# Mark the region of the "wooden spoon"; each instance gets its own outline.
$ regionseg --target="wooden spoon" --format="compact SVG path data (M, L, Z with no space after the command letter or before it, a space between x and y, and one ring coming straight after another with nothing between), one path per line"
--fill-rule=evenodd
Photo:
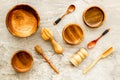
M109 32L110 28L108 29L107 29L103 32L101 36L100 36L96 39L88 43L87 48L91 49L92 48L95 46L99 39Z
M75 5L71 4L73 5L70 5L64 15L63 15L59 18L53 23L55 25L59 23L64 16L74 11L75 9Z
M113 47L111 47L108 49L101 55L90 65L83 71L83 74L87 73L99 60L105 58L111 54L114 50Z
M44 40L50 40L50 42L51 42L55 52L59 54L62 54L63 53L63 49L55 40L51 31L47 28L42 28L41 31L41 35Z
M50 62L50 61L47 57L43 52L41 48L41 46L40 48L37 44L35 47L35 49L46 61L57 74L59 74L59 70L54 66L52 62Z

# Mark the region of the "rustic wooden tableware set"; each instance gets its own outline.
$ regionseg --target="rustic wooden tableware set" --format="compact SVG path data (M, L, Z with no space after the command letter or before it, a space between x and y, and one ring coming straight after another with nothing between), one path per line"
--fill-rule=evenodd
M6 19L6 24L9 32L13 35L19 37L26 37L30 36L36 32L40 24L40 18L36 10L30 6L25 4L21 4L12 8L8 13ZM14 69L18 72L24 72L29 71L32 67L33 63L33 59L32 55L28 52L24 50L23 50L16 51L11 60L11 63ZM71 24L67 24L64 28L62 32L62 35L65 42L71 45L75 45L81 43L84 39L84 32L80 25L75 23ZM105 15L104 11L100 8L96 6L93 6L84 11L83 16L83 20L86 25L92 28L96 28L100 27L103 23L105 19ZM54 51L58 54L62 54L63 52L63 47L56 42L53 35L52 31L47 28L42 28L40 32L41 37L45 40L46 40L50 41L53 47ZM70 62L75 66L78 66L88 55L88 51L84 48L80 48L78 52L77 52L70 58ZM57 73L59 73L59 71L52 63L47 57L44 53L40 46L36 45L38 46L35 46L35 50L46 60L53 70ZM93 66L94 65L96 64L98 60L107 56L114 51L112 47L105 52L104 52L102 56L98 57L98 59L94 62L92 63L92 67L91 65L82 72L85 73L90 70ZM57 25L64 16L68 14L73 12L75 9L75 5L71 4L73 5L70 5L65 13L62 17L57 19L54 23L54 25ZM105 35L107 33L106 31Z

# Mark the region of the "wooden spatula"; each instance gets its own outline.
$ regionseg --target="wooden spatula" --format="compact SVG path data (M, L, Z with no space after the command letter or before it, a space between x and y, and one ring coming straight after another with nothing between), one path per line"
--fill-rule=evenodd
M102 59L107 57L108 56L114 51L113 47L111 47L108 49L101 55L90 65L83 71L83 74L87 73L98 61Z

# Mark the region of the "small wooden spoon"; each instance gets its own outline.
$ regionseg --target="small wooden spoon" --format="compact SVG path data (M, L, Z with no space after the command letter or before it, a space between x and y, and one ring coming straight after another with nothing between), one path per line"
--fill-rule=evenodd
M44 40L50 40L50 42L51 42L55 52L59 54L62 54L63 53L63 49L55 40L51 31L47 28L42 28L41 31L41 35Z
M53 24L55 25L59 23L64 16L74 11L75 9L75 5L71 4L73 5L70 5L64 15L57 19Z
M103 35L101 35L96 39L88 43L87 48L91 49L92 48L95 46L99 39L103 37L103 36L109 32L110 28L108 29L107 29L101 34Z
M13 56L11 60L12 67L18 72L25 72L30 70L33 64L33 59L32 55L27 52L28 51L21 50L19 51L17 51Z
M111 47L108 49L101 55L90 65L83 71L83 74L87 73L98 61L102 59L107 57L108 56L114 51L113 47Z

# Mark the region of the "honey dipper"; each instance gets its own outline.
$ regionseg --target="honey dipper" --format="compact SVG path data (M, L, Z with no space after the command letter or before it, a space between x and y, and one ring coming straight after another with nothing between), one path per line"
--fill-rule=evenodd
M63 49L55 40L51 31L47 28L42 28L41 31L41 35L44 40L49 40L51 42L55 52L59 54L63 53Z
M108 49L101 55L90 65L83 71L83 74L87 73L99 60L105 58L111 54L114 50L113 47L111 47Z
M45 62L49 62L48 63L54 71L58 74L59 74L59 73L58 69L54 66L52 62L50 62L50 61L47 57L43 52L41 48L41 46L40 48L37 44L35 47L35 50L47 61Z

